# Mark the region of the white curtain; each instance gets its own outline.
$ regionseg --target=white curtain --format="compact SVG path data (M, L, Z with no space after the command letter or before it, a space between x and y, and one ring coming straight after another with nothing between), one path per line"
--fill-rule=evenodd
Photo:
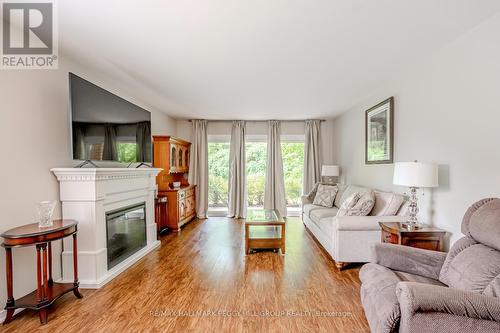
M280 136L281 132L280 123L279 121L269 121L268 124L267 147L267 157L266 176L264 198L264 209L277 209L283 217L287 216L285 192L283 167Z
M207 218L208 202L208 149L207 126L207 120L193 120L192 122L193 142L191 147L190 160L189 183L193 185L197 185L196 190L197 216L200 218Z
M228 217L243 218L246 216L247 196L246 189L246 168L245 164L246 160L245 151L245 134L246 130L244 121L234 121L232 124L230 148L230 155L229 184Z
M321 140L321 120L306 120L305 125L305 133L304 156L304 165L303 169L304 173L303 178L303 193L308 193L314 186L317 182L321 181Z

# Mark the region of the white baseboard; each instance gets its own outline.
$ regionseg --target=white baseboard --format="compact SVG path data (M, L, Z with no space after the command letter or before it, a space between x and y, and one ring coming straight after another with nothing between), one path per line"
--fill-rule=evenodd
M0 310L0 325L2 324L5 319L7 312L6 310L2 310L1 312ZM23 311L25 310L23 309L16 309L14 313L14 316Z
M161 245L160 241L156 239L156 241L145 247L137 252L106 272L102 277L97 280L90 280L80 279L80 288L85 289L99 289L114 278L123 272L150 252ZM62 280L56 282L70 283L74 281L70 280L60 279Z

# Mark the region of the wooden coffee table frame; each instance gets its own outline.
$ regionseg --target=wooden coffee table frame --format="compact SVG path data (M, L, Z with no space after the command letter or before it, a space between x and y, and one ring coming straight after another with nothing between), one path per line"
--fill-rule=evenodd
M278 219L270 221L259 221L245 220L245 253L250 254L252 249L280 249L282 254L285 254L286 232L286 222L281 216L277 210L273 210L276 215ZM273 237L265 238L250 238L250 228L253 226L269 229L263 233L267 233ZM273 229L279 226L281 230L280 237L277 237L275 229Z

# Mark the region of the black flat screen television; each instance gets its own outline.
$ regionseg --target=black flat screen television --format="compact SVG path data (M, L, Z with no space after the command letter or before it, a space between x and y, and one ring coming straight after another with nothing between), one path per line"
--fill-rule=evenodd
M73 159L78 160L102 161L103 160L123 162L151 162L151 113L144 109L106 90L101 88L86 80L70 72L69 74L72 139Z

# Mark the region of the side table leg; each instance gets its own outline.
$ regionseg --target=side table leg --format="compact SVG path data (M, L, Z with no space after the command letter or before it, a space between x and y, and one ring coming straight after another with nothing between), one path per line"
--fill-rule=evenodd
M73 255L74 281L74 285L75 289L73 289L73 292L76 297L80 299L83 298L83 297L79 291L78 286L79 286L78 277L78 265L77 256L78 258L77 251L77 235L75 232L73 235Z
M48 285L51 286L53 285L52 270L52 249L51 242L49 242L48 245Z
M6 307L14 305L15 301L13 295L13 282L12 259L12 252L11 248L7 247L5 248L6 256L6 271L7 293L7 298ZM12 320L14 313L14 309L7 309L6 317L3 324L7 324Z
M44 299L44 295L42 287L42 273L41 252L41 245L36 245L37 266L37 301L40 302Z

